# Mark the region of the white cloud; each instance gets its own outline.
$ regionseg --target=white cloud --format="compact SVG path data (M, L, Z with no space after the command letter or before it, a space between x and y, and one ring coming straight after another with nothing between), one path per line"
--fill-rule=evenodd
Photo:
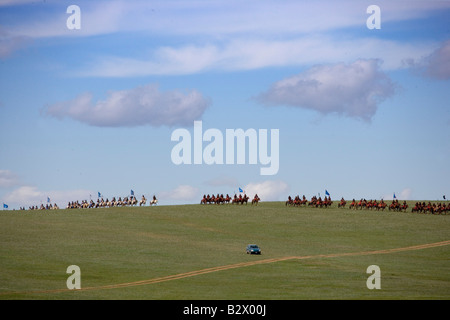
M37 1L35 0L0 0L0 7L3 6L13 6L27 4L34 3Z
M382 198L382 199L387 200L393 200L394 198L394 193L396 198L396 199L400 201L401 200L410 200L411 195L413 192L414 191L410 188L406 188L402 190L401 191L400 193L394 192L390 194L385 194Z
M199 120L207 107L211 104L202 94L195 90L185 93L176 90L164 92L159 91L157 86L152 84L128 90L116 91L109 92L106 100L102 101L92 102L92 94L88 93L84 93L72 100L54 104L48 107L44 111L45 114L61 119L67 117L94 126L109 127L150 125L153 126L160 126L191 125L194 120Z
M143 58L141 50L138 55L116 56L100 56L77 68L81 68L77 74L85 76L118 77L170 74L187 74L211 70L243 70L273 66L302 65L314 63L332 63L360 58L378 58L384 60L384 68L399 68L404 59L416 59L430 52L424 43L414 45L372 38L343 38L333 33L344 28L365 28L366 6L357 1L285 1L281 4L274 1L166 1L158 3L145 1L86 1L79 4L81 11L81 29L74 32L66 27L66 21L69 15L65 13L66 5L56 2L30 10L31 14L14 18L13 14L9 18L12 22L3 28L11 36L5 37L0 33L0 41L8 45L1 46L5 57L18 48L24 39L35 39L53 37L85 37L99 35L114 35L120 32L138 34L151 40L152 35L183 37L189 41L179 46L161 46L154 49L149 56ZM402 2L382 1L383 23L426 17L437 10L449 8L450 3L419 1L409 2L407 6Z
M157 48L147 59L138 59L130 57L119 57L103 56L86 66L81 66L80 70L74 73L75 76L118 77L127 77L153 75L169 75L190 74L200 72L211 68L219 62L220 58L220 53L216 47L211 45L196 46L188 45L180 48L164 47Z
M36 1L23 0L21 4L14 0L13 5L20 5L24 8L26 4L30 10L27 12L20 10L14 11L10 11L8 16L11 22L5 28L12 34L18 36L23 36L35 39L66 36L67 37L77 37L101 35L117 32L123 27L122 23L132 22L132 14L127 8L127 3L120 1L87 1L75 3L80 7L81 28L75 31L68 29L66 22L72 13L67 13L67 8L72 3L65 3L61 1L43 1L40 3ZM129 30L127 27L122 30Z
M258 96L257 100L264 104L275 106L284 105L315 110L324 114L335 113L370 121L376 112L378 103L393 95L395 86L387 75L379 67L380 61L373 60L358 60L350 64L341 63L332 65L317 65L297 75L278 81L267 91Z
M8 57L14 52L27 45L31 40L32 39L26 36L16 35L12 35L5 31L3 27L0 27L0 59L4 59Z
M301 66L305 65L344 62L350 62L362 58L383 60L382 69L389 70L404 68L406 60L416 60L425 55L429 55L432 51L433 46L428 42L415 44L369 38L351 39L321 35L307 35L293 38L276 40L244 37L197 45L190 44L173 47L166 46L157 48L145 57L134 57L102 56L97 58L85 65L80 66L78 71L73 75L87 77L126 77L152 75L169 75L190 74L216 70L224 71L249 70L268 67L287 66Z
M257 34L304 33L319 32L355 26L365 26L367 4L363 3L359 0L348 0L338 1L332 0L312 1L286 0L281 3L277 1L248 0L244 2L239 0L226 0L204 1L198 0L174 1L118 0L107 0L85 1L81 0L76 3L81 7L82 27L79 33L84 36L112 33L119 31L142 31L166 35L201 35L220 36L252 33ZM65 29L65 22L68 16L65 12L68 4L60 1L46 1L45 5L37 6L34 0L0 0L0 6L10 6L20 4L34 5L33 15L24 15L11 26L14 32L33 37L48 37L75 34ZM382 8L382 23L413 19L427 16L432 12L449 8L450 4L445 1L400 1L378 0L377 4Z
M409 200L412 193L412 189L408 188L406 188L402 190L398 196L398 199L403 200Z
M278 201L283 199L287 197L287 193L289 189L288 184L282 181L273 181L267 180L267 181L256 183L250 183L243 188L251 200L256 193L260 197L261 201Z
M17 176L12 172L8 170L0 170L0 188L6 188L11 187L17 185L19 180Z
M423 58L414 60L415 59L410 59L405 61L408 65L412 67L413 71L430 78L441 80L450 80L450 40L446 40L448 41L443 42L439 47L430 54Z
M47 198L50 198L51 205L55 203L61 208L65 208L69 201L76 201L89 200L91 194L95 194L91 191L87 190L45 191L42 191L34 186L22 186L5 195L2 200L11 207L14 206L29 208L27 207L43 204L47 204Z
M185 201L196 200L200 200L199 189L195 187L188 185L180 185L175 188L175 189L168 191L163 191L159 193L159 198L161 199L168 200Z

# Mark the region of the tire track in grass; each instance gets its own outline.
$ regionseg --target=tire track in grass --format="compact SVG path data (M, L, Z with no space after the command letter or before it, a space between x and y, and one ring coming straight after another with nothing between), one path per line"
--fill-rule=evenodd
M370 255L385 254L426 249L450 245L450 240L419 245L397 248L378 250L354 252L325 254L302 256L292 256L277 258L258 260L208 268L172 275L150 279L138 281L107 285L100 286L86 287L75 290L64 289L44 290L9 292L0 293L0 295L25 294L37 294L71 292L76 292L94 290L101 290L121 288L145 285L149 285L164 282L178 280L210 273L246 267L290 260L299 260L312 259L329 258Z

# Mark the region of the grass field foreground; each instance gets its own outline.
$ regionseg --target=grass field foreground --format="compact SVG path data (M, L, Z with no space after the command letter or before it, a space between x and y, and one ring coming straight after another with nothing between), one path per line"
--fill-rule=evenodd
M352 210L333 207L325 209L298 207L286 207L282 202L263 202L258 205L198 205L59 210L53 211L0 211L0 299L263 299L450 299L450 245L443 245L381 253L368 252L432 244L450 240L450 216L384 211ZM78 265L81 271L81 290L68 290L66 268L71 265ZM381 271L381 289L368 290L366 284L369 275L366 270L369 265L378 265ZM261 256L247 255L244 250L249 243L257 243L263 251Z

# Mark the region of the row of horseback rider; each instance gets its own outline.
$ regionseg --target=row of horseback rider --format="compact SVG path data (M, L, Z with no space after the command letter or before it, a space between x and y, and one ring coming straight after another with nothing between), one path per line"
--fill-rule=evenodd
M396 211L405 210L408 206L405 200L403 204L399 204L398 200L394 200L391 205L387 206L387 204L382 199L379 203L377 200L370 200L362 199L357 202L354 198L349 205L349 209L370 209L383 210L387 207L391 210L398 210ZM292 206L302 206L321 207L319 208L332 206L333 202L330 197L325 196L324 200L320 197L313 196L309 202L303 194L302 200L298 195L293 199L289 196L285 204ZM347 201L342 197L338 204L338 208L343 208L347 206Z
M95 202L91 199L89 202L86 200L82 200L81 203L78 201L73 201L68 203L66 209L85 208L103 208L110 207L129 206L133 206L139 204L139 206L146 205L147 200L143 194L141 200L138 202L135 196L125 197L122 199L120 196L117 200L114 196L111 201L107 198L105 201L103 198L99 199ZM154 195L152 201L151 199L149 205L156 205L158 202L155 195Z
M236 193L232 199L228 194L225 196L222 194L215 196L213 193L211 197L208 193L208 195L203 195L203 197L200 202L200 204L230 204L228 203L235 204L247 204L250 198L244 193L244 195L240 194L237 197ZM253 204L257 205L260 200L259 196L256 193L252 200L251 204L253 205Z
M304 194L302 198L298 195L293 199L289 194L288 199L285 203L286 206L305 206L307 205L313 207L321 207L319 208L331 206L333 202L331 201L331 197L327 197L326 195L324 199L323 199L319 196L320 197L313 196L309 202L309 203Z
M406 212L408 205L406 201L400 203L397 199L393 199L391 204L388 205L383 199L379 201L362 199L357 202L354 198L347 207L350 209L361 209L380 210L384 211L387 207L389 211L402 211ZM313 207L327 207L332 205L331 197L325 197L323 201L321 197L313 196L309 202L304 195L301 199L298 195L293 199L290 195L285 203L288 206L305 206L307 205ZM433 204L429 201L427 205L425 202L416 202L414 207L413 207L411 212L439 214L447 214L450 210L450 203L447 204L443 203ZM338 204L338 208L345 208L348 202L342 197Z
M53 206L50 202L49 204L46 204L45 207L42 203L39 207L38 205L34 206L29 206L28 210L58 210L59 208L57 204L55 203ZM20 207L19 210L26 210L25 207Z

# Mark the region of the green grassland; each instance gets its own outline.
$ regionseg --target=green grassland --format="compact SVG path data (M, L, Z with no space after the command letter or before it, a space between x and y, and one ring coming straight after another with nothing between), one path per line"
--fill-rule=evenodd
M215 299L280 299L287 300L312 299L450 299L450 245L413 250L375 254L339 255L345 253L356 253L413 246L450 240L450 215L437 215L386 211L352 210L333 207L324 209L300 207L287 207L281 202L261 202L258 206L246 205L198 205L59 210L51 211L0 211L0 299ZM81 268L81 288L90 290L68 290L66 268L75 264ZM137 282L240 263L244 265L201 274L141 284ZM369 290L366 285L368 265L379 265L381 272L381 289ZM248 243L256 243L262 248L262 256L246 255L245 248ZM269 259L280 259L269 263L251 264L259 261L264 262ZM282 259L286 257L304 257L301 259ZM126 287L113 287L128 282Z

